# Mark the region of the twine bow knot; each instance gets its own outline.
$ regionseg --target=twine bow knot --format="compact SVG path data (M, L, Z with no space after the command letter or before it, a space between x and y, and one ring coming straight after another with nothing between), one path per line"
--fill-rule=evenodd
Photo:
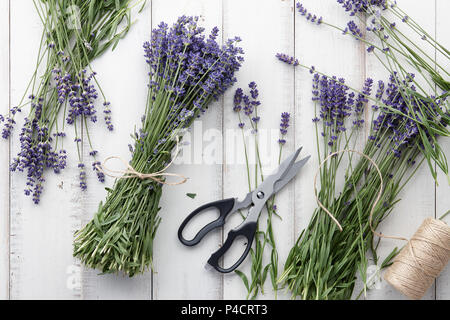
M188 180L186 177L180 174L174 173L169 173L165 171L172 165L176 158L179 152L179 139L177 135L176 139L176 143L177 141L175 155L172 159L163 169L153 173L143 173L138 171L132 166L122 158L117 156L110 156L106 158L101 166L97 165L95 167L101 172L110 177L114 178L125 179L138 178L142 180L149 179L161 184L170 185L179 185L184 183ZM118 159L126 166L126 170L113 170L107 167L106 163L113 159ZM160 177L168 177L168 176L181 178L176 182L167 182Z

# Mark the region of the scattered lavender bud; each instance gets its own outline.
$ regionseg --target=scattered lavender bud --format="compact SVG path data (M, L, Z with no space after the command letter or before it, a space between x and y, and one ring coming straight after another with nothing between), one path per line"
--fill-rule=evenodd
M299 61L293 57L290 56L286 54L281 53L277 53L276 56L279 60L286 63L290 65L297 66L299 65Z

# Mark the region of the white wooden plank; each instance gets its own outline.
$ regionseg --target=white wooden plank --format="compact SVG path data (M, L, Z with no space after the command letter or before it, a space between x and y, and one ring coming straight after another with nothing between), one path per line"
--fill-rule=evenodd
M259 135L260 154L263 164L264 175L270 174L278 165L279 147L277 141L279 137L279 126L282 112L289 112L292 117L286 144L283 153L284 158L300 145L294 138L294 69L286 67L276 60L275 55L279 52L294 55L294 20L293 9L294 1L236 1L224 1L224 38L240 36L245 53L245 61L239 74L237 86L225 95L224 120L224 127L227 132L233 133L237 137L232 141L226 141L224 175L224 198L239 196L241 200L249 190L241 134L238 126L239 120L237 115L233 110L233 96L236 88L241 87L247 95L249 91L248 84L254 80L258 86L261 104L258 108L258 115L261 117ZM279 271L293 242L294 206L294 185L290 184L277 195L276 200L277 209L283 220L273 217L273 228L279 256ZM232 273L224 276L224 299L246 299L247 292L241 279L236 274ZM247 131L249 148L252 188L255 186L253 139L252 134ZM224 258L225 267L231 266L242 251L233 246L232 251ZM260 294L258 298L270 299L275 297L269 275L265 284L265 295ZM229 230L235 227L243 220L237 215L229 218L224 234L224 241ZM249 255L239 269L250 278L251 259ZM267 213L265 209L259 218L260 230L266 230ZM267 244L263 262L264 267L269 261L271 249ZM277 298L286 298L281 291ZM247 119L247 130L250 125Z
M389 235L403 236L407 238L411 237L426 217L434 216L434 207L435 189L433 180L426 164L424 163L415 176L405 188L398 197L402 200L395 207L391 215L382 222L378 231L384 234ZM435 7L435 3L431 0L427 6L423 6L423 2L419 0L399 0L397 5L412 17L426 30L434 35ZM367 299L408 299L382 279L380 286L368 292ZM375 83L381 79L386 83L389 75L385 69L380 63L374 55L368 53L367 58L367 73L374 78ZM379 257L382 261L396 246L400 248L405 245L405 241L386 239L382 239L378 252ZM401 20L397 22L397 27L403 32L408 35L412 35L410 30L402 24ZM434 299L435 295L433 286L425 295L424 299ZM426 51L433 56L434 50ZM417 79L422 83L421 79Z
M437 41L447 48L450 48L450 40L448 36L448 31L450 27L450 22L446 13L450 12L450 2L443 0L436 0L436 37ZM439 184L436 190L436 217L440 217L450 209L450 196L449 198L450 187L444 174L440 173L438 179ZM441 274L436 283L436 299L441 300L446 300L450 299L450 268L448 265ZM446 138L441 138L441 145L447 157L450 157L450 139ZM450 62L441 55L437 53L437 62L448 70L450 69ZM450 218L448 215L444 220L448 225L450 222Z
M365 58L364 49L361 43L348 36L343 36L340 32L323 25L318 26L309 22L297 12L296 17L296 56L304 65L313 66L319 71L331 76L334 75L345 78L348 85L354 88L361 89L365 78ZM305 150L312 155L308 168L297 181L296 185L295 210L296 215L295 224L295 240L299 236L300 232L308 226L313 212L317 206L314 194L313 180L319 165L314 125L312 121L314 117L314 104L312 100L312 75L306 70L299 68L296 72L296 143L304 146ZM323 17L324 21L343 28L350 19L343 9L335 2L307 0L302 2L309 12ZM361 130L356 146L356 150L361 149L365 137L364 130ZM337 186L342 185L344 174L337 176ZM340 166L345 167L347 162L343 162ZM321 148L321 158L323 153Z
M9 212L9 143L6 141L1 141L0 145L0 219L0 298L1 300L9 298L9 237L10 231ZM2 1L0 4L0 114L7 114L9 109L9 20L9 1Z
M218 133L220 138L222 123L222 101L212 103L205 115L190 130L191 144L184 147L183 153L191 153L191 162L186 155L181 164L172 166L169 171L182 174L189 178L188 182L179 186L164 186L160 204L162 221L155 239L155 272L153 276L153 289L154 299L218 299L222 297L222 278L216 271L208 271L203 268L211 253L215 251L220 243L220 231L210 235L196 247L187 247L181 244L177 237L178 228L188 214L202 204L222 198L221 162L208 162L208 154L207 148L218 142L208 142L208 133ZM154 28L163 20L171 26L180 15L189 15L200 16L200 22L207 34L216 25L222 32L222 0L172 0L169 5L165 0L154 0L152 19ZM188 198L185 193L197 193L195 199ZM222 150L219 142L217 150Z
M151 30L151 2L148 2L144 10L138 15L139 6L132 10L132 20L136 22L125 38L121 40L114 51L108 51L91 65L93 70L97 72L97 78L111 106L114 131L110 133L104 124L102 100L98 104L99 123L90 125L89 129L94 149L98 151L97 161L102 161L109 156L117 156L127 159L131 158L128 146L131 142L130 134L134 132L134 128L140 124L140 120L144 111L148 78L142 45L149 38ZM82 279L82 291L84 299L151 299L151 271L131 278L122 274L100 275L98 270L89 269L83 266ZM85 132L83 140L84 160L88 173L88 190L82 194L80 214L76 218L79 226L84 225L90 220L97 211L99 202L106 198L105 186L112 188L114 180L108 177L104 185L100 183L92 170L93 157L88 155L91 149Z
M11 266L10 272L11 280L11 299L70 299L79 297L78 285L71 285L71 281L75 280L78 275L71 274L73 269L72 246L72 216L77 214L80 194L76 177L78 173L76 169L77 161L75 157L76 153L72 142L74 137L71 129L67 128L68 135L65 141L65 146L68 152L68 168L61 174L57 176L50 171L46 172L45 188L41 198L41 204L33 205L31 198L25 196L23 192L26 181L26 175L15 173L11 176ZM42 25L31 1L11 1L11 103L16 104L20 101L29 80L35 68L38 49L42 31ZM20 148L18 135L23 121L18 121L12 140L11 157L15 156ZM23 114L26 114L28 109L24 108Z

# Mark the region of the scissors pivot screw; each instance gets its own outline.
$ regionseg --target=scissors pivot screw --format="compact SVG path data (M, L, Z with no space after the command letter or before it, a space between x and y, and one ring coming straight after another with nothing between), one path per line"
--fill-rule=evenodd
M258 199L263 199L265 195L262 191L258 192L257 195Z

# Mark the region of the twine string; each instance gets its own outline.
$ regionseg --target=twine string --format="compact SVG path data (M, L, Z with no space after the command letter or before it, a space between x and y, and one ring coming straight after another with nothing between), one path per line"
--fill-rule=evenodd
M110 156L106 158L101 166L97 165L95 167L101 172L110 177L115 178L123 179L138 178L142 180L149 179L161 184L169 185L173 186L182 184L186 182L187 178L180 174L175 173L171 173L165 172L174 162L178 155L179 151L179 138L180 137L176 136L176 148L175 155L167 165L162 169L156 172L152 173L143 173L138 171L134 168L126 161L122 158L118 156ZM113 170L107 167L106 163L113 159L119 160L126 166L126 170ZM177 177L181 179L176 182L168 182L160 178L169 176L172 177Z
M317 178L323 165L331 158L339 154L346 152L356 153L365 158L372 164L377 171L380 179L380 188L375 201L370 212L369 221L370 228L373 233L379 236L383 236L381 234L377 233L374 229L372 225L372 219L374 211L381 197L383 190L383 178L380 170L376 163L368 156L363 153L356 150L346 149L338 151L332 153L321 162L318 168L314 178L314 189L316 201L321 209L323 209L328 215L335 223L338 227L342 233L343 229L340 223L328 209L323 205L319 199L317 191ZM382 237L388 237L387 235ZM392 238L397 238L396 236Z

